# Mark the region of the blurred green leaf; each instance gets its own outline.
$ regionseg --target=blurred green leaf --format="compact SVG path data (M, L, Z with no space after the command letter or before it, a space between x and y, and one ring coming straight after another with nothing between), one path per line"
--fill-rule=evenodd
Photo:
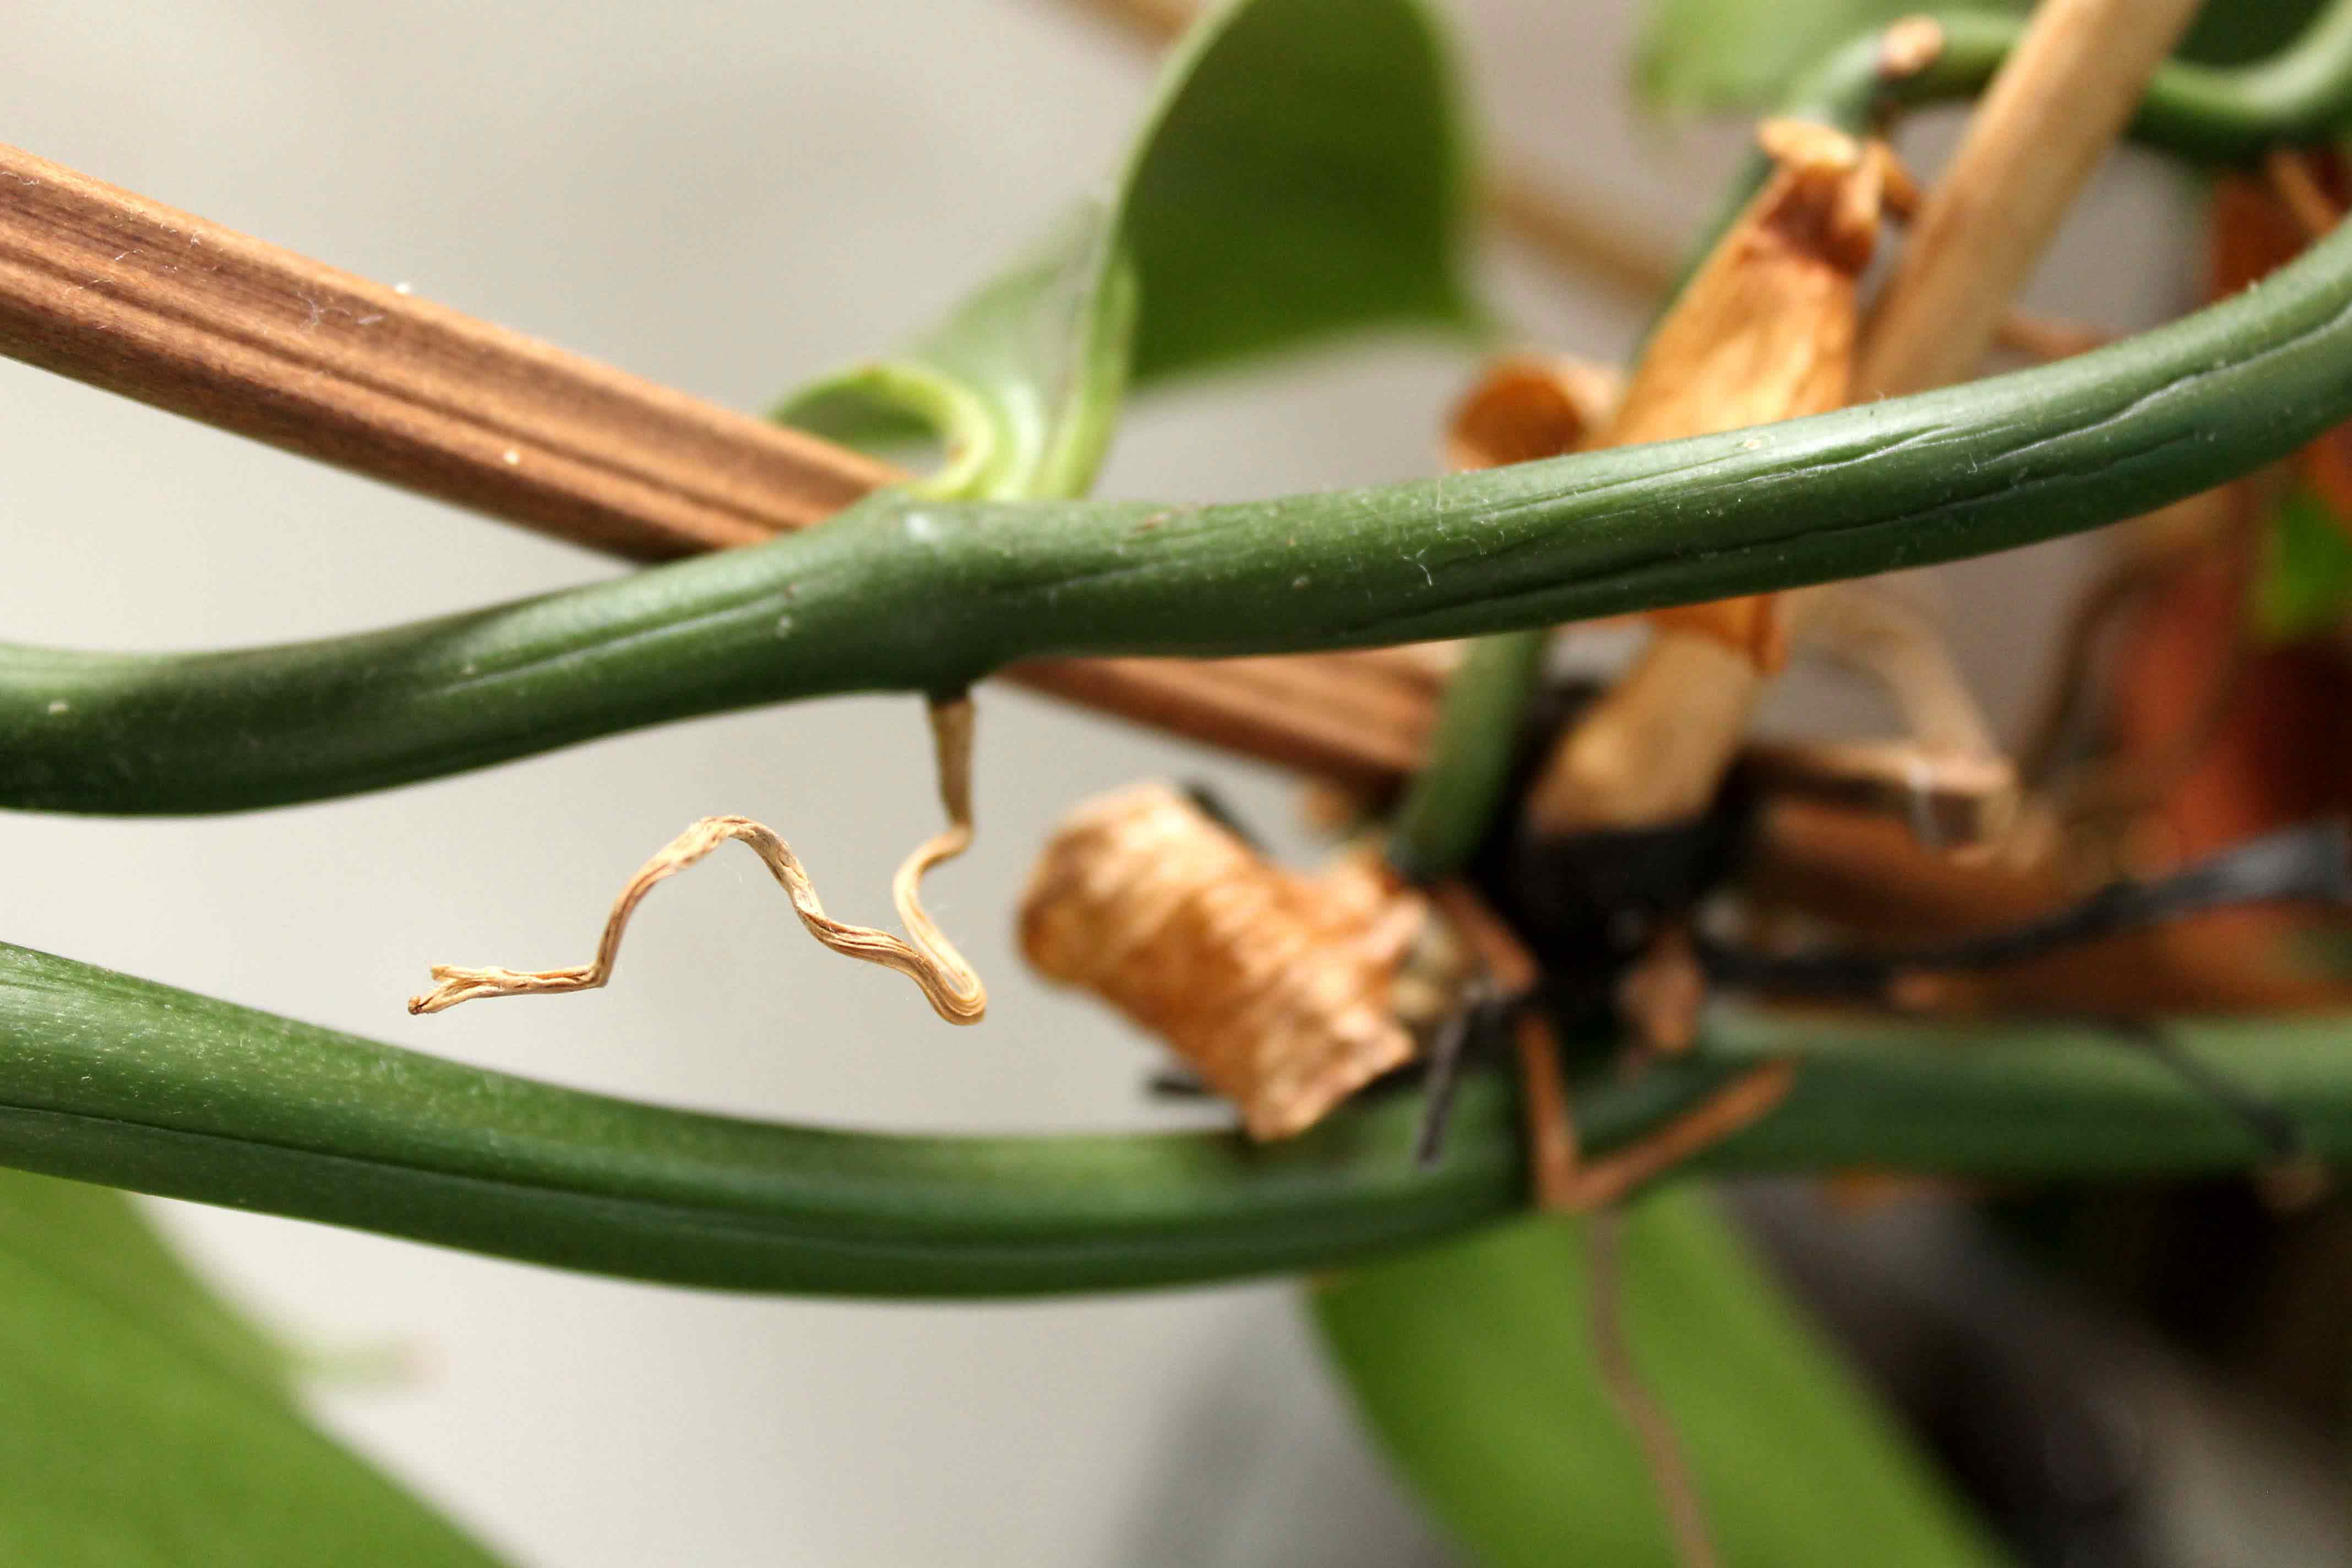
M2316 493L2299 489L2289 495L2272 521L2252 590L2252 612L2257 632L2271 641L2289 641L2316 634L2340 624L2352 610L2352 535Z
M1920 11L1918 0L1649 0L1636 55L1634 82L1651 108L1677 115L1756 110L1771 107L1798 75L1819 63L1830 50L1864 32ZM2021 12L2030 7L2015 0L1984 0L1981 8Z
M1379 326L1469 327L1479 320L1459 277L1466 231L1466 142L1445 47L1433 18L1417 0L1243 0L1196 27L1176 52L1142 132L1108 195L1083 200L1050 234L899 357L849 367L787 399L776 416L835 439L882 452L929 435L947 444L947 465L926 482L936 493L972 499L1073 496L1087 489L1107 448L1129 374L1139 384Z
M1600 1375L1591 1341L1583 1226L1549 1216L1518 1222L1435 1250L1331 1278L1315 1289L1312 1306L1326 1344L1387 1448L1444 1523L1486 1566L1675 1563L1649 1473ZM1726 1562L1735 1564L1867 1561L1910 1565L1984 1564L2000 1559L1890 1422L1800 1321L1697 1191L1678 1188L1648 1198L1625 1213L1622 1249L1622 1318L1642 1379L1673 1419Z
M309 1568L316 1564L488 1565L495 1560L312 1427L296 1405L285 1358L188 1273L119 1192L12 1172L0 1174L0 1563L60 1568L237 1564L241 1568Z

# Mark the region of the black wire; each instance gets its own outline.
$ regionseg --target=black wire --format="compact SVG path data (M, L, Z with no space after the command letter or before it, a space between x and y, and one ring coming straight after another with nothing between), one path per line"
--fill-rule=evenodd
M1261 857L1267 853L1264 840L1247 826L1220 789L1206 781L1195 779L1184 783L1181 787L1181 793L1200 813Z
M1458 1007L1441 1020L1433 1032L1427 1050L1423 1115L1415 1143L1415 1164L1423 1169L1436 1165L1442 1159L1461 1068L1473 1035L1481 1034L1518 1001L1499 998L1483 985L1466 994Z
M2305 1130L2284 1109L2228 1077L2186 1049L2171 1035L2148 1019L2101 1016L2084 1020L2095 1027L2144 1050L2189 1087L2239 1121L2258 1142L2275 1164L2299 1160L2306 1146Z
M1773 993L1823 996L1876 996L1901 973L1990 969L2219 907L2290 900L2352 904L2352 841L2343 822L2334 820L2291 827L2241 845L2151 882L2117 882L2060 911L2005 929L1948 943L1892 952L1777 954L1698 939L1697 955L1711 982Z

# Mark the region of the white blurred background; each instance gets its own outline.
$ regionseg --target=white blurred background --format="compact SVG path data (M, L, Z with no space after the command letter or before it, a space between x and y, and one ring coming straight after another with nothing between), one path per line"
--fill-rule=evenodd
M753 409L807 375L901 340L1108 168L1143 100L1151 65L1126 38L1049 0L361 5L345 0L40 0L11 9L0 138L121 185L730 405ZM993 689L982 699L980 847L934 881L934 908L987 974L995 1001L984 1028L948 1031L898 978L822 953L751 856L726 853L651 900L610 991L410 1019L401 1006L432 962L569 963L583 954L619 880L690 818L741 811L785 832L841 912L882 919L889 868L935 819L916 703L848 700L681 724L394 794L257 816L184 821L0 816L0 937L417 1048L615 1093L742 1113L908 1129L1123 1128L1175 1121L1139 1095L1148 1050L1105 1015L1031 982L1010 943L1008 905L1048 824L1080 796L1149 773L1210 777L1279 839L1293 813L1282 779ZM402 1350L405 1379L321 1389L327 1422L499 1547L532 1564L1415 1563L1439 1551L1379 1476L1280 1284L1029 1305L910 1306L731 1298L589 1279L260 1216L158 1205L170 1228L235 1296L313 1348ZM0 363L0 497L11 545L0 581L0 638L105 648L204 647L344 632L592 580L619 568L589 555ZM1105 490L1191 500L1380 480L1430 469L1437 423L1468 362L1453 350L1389 344L1147 403L1121 436ZM1465 0L1452 5L1488 131L1666 240L1690 231L1730 164L1738 133L1661 129L1629 107L1633 5ZM2193 279L2174 184L2127 159L2106 173L2033 291L2034 303L2121 329L2171 312ZM2085 545L1946 571L1935 582L1988 700L2013 716ZM1638 314L1498 253L1486 264L1528 341L1613 357Z

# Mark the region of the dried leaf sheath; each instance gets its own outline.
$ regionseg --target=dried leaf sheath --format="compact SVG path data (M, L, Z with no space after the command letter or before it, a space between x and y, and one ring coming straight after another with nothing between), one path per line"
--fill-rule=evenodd
M1839 408L1850 398L1860 321L1858 279L1872 257L1883 217L1915 206L1916 191L1887 149L1807 121L1767 121L1757 134L1779 170L1738 216L1654 334L1627 387L1606 446L1633 446L1759 426ZM1649 612L1657 636L1631 670L1556 750L1530 795L1529 819L1549 833L1642 826L1689 815L1712 796L1769 675L1785 662L1796 596L1764 594Z
M893 878L893 899L912 942L882 931L839 921L827 915L808 876L788 844L771 828L745 816L719 816L699 820L649 860L623 889L611 910L592 963L538 972L437 965L430 971L437 986L408 1002L411 1014L436 1013L460 1003L490 996L558 993L600 988L609 980L623 933L635 909L655 885L688 868L730 839L743 841L758 854L787 892L804 927L824 946L841 954L892 969L912 979L940 1017L953 1024L977 1024L985 1014L986 991L979 976L922 908L919 882L929 868L965 851L974 836L970 795L972 708L969 697L931 708L940 795L950 825L908 855Z
M1085 805L1067 819L1045 849L1020 907L1020 941L1033 965L1047 977L1096 993L1172 1047L1215 1090L1238 1105L1250 1135L1271 1140L1302 1131L1363 1084L1412 1058L1415 1042L1397 1014L1398 970L1429 922L1428 907L1370 857L1345 856L1315 878L1300 878L1269 864L1165 784L1141 785Z
M1873 256L1883 215L1906 213L1916 205L1917 191L1886 149L1822 126L1793 121L1767 121L1757 137L1780 167L1708 258L1653 337L1628 384L1608 445L1625 447L1767 424L1843 407L1850 399L1859 324L1858 279ZM1653 611L1656 625L1702 631L1749 654L1761 668L1776 668L1785 656L1786 639L1769 595Z

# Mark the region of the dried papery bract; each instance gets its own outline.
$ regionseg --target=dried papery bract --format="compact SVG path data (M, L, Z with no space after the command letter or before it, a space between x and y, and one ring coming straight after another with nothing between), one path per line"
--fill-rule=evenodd
M1872 258L1884 217L1911 211L1918 193L1887 149L1807 121L1766 121L1758 137L1779 168L1720 240L1658 328L1628 384L1607 445L1636 445L1759 426L1841 407L1850 397L1859 323L1858 278ZM1657 635L1634 667L1557 748L1530 797L1529 816L1542 829L1559 832L1643 826L1689 815L1711 797L1768 676L1785 661L1795 595L1766 594L1651 612Z
M1168 1044L1214 1090L1237 1105L1251 1137L1274 1140L1304 1131L1363 1084L1412 1058L1416 1041L1399 1010L1421 984L1401 973L1418 943L1437 939L1427 905L1370 854L1344 853L1316 877L1299 877L1268 862L1169 786L1150 783L1089 802L1069 816L1045 848L1022 900L1018 923L1024 952L1043 975L1097 994Z
M1608 428L1622 392L1622 380L1612 368L1571 356L1513 354L1494 362L1456 405L1449 421L1445 452L1451 468L1475 469L1542 459L1586 449Z
M912 852L893 879L893 898L912 942L879 930L845 923L826 915L809 877L788 845L768 826L743 816L714 816L696 823L646 863L623 889L611 910L592 963L539 972L436 965L430 971L437 986L408 1002L411 1014L436 1013L463 1002L494 996L569 992L599 988L609 980L622 935L635 907L655 885L697 862L730 839L742 841L758 853L787 892L804 927L824 946L847 956L888 967L911 978L940 1017L953 1024L977 1024L986 1010L985 986L968 963L931 920L919 900L919 882L929 868L964 851L974 837L970 790L973 710L968 695L930 707L940 795L950 826Z

